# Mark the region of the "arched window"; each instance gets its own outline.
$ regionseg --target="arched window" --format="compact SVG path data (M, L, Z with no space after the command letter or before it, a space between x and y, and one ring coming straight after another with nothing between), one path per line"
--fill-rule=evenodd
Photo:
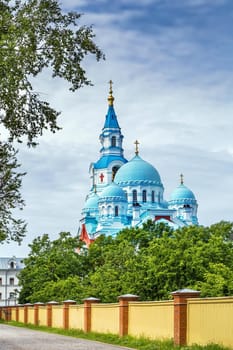
M114 166L112 169L112 181L114 181L115 176L119 168L119 166Z
M142 193L142 200L144 204L147 200L147 194L146 190L143 190Z
M116 136L112 136L111 141L111 145L112 147L116 147Z
M117 217L119 216L119 210L118 206L115 206L114 213L116 218Z
M151 202L154 203L155 201L155 191L152 191L151 194Z
M133 197L133 203L137 203L137 191L135 190L132 191Z

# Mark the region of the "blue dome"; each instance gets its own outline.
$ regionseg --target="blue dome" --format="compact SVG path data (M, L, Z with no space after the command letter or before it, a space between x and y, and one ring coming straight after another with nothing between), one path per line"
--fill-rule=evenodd
M131 184L136 182L136 184L144 183L151 184L155 184L162 185L161 182L160 176L157 170L149 163L145 161L140 157L137 154L135 157L121 167L116 174L114 181L118 184Z
M126 193L122 190L120 186L113 182L105 188L102 192L100 196L101 199L108 197L116 197L120 199L126 200Z
M89 196L89 197L86 201L84 207L84 209L96 209L98 208L98 204L99 196L95 193L94 193Z
M172 201L187 200L196 201L196 199L193 193L189 188L182 184L180 184L172 193L170 202Z

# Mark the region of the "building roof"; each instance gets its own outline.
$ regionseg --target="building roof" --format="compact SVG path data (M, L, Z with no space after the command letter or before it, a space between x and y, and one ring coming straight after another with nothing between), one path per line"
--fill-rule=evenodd
M10 263L13 262L15 262L16 270L19 269L19 270L24 268L23 259L26 259L24 258L17 258L13 256L14 257L1 257L0 260L0 270L12 269L10 267Z
M118 184L127 184L138 183L136 184L142 183L162 185L160 176L157 170L151 164L144 160L140 157L140 156L136 155L130 161L122 166L118 171L115 177L115 182Z
M111 162L116 161L121 161L122 163L126 163L127 161L123 156L111 155L104 155L106 156L102 156L95 164L94 162L94 168L97 169L103 169L108 167Z

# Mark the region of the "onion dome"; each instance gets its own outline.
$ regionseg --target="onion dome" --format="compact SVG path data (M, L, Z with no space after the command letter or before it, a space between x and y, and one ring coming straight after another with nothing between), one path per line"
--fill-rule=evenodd
M84 208L85 209L87 210L96 209L98 208L98 203L99 197L96 193L92 193L88 198L85 203Z
M113 182L105 188L102 192L100 196L100 201L108 199L119 200L124 201L128 200L126 198L126 194L121 187L117 185L117 184Z
M133 159L132 159L121 167L116 174L114 181L118 184L122 185L126 185L137 184L135 185L143 184L162 185L160 176L157 170L149 163L145 161L137 154L136 154Z
M196 199L193 192L186 186L183 183L183 175L181 175L181 182L179 186L172 192L170 202L169 200L169 204L196 204Z

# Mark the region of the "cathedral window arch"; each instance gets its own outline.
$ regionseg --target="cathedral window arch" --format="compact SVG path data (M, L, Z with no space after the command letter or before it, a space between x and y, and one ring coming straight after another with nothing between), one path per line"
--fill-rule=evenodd
M120 207L116 206L115 205L114 212L115 217L118 217L119 215L119 208Z
M133 198L133 203L137 203L137 190L133 190L132 192Z
M143 203L147 202L147 192L148 191L144 190L142 192L142 201Z
M116 147L116 136L112 136L111 141L111 145L112 147Z
M112 181L114 181L115 176L120 167L118 166L114 166L112 169Z
M151 202L154 203L155 201L155 192L156 191L152 190L151 195Z

